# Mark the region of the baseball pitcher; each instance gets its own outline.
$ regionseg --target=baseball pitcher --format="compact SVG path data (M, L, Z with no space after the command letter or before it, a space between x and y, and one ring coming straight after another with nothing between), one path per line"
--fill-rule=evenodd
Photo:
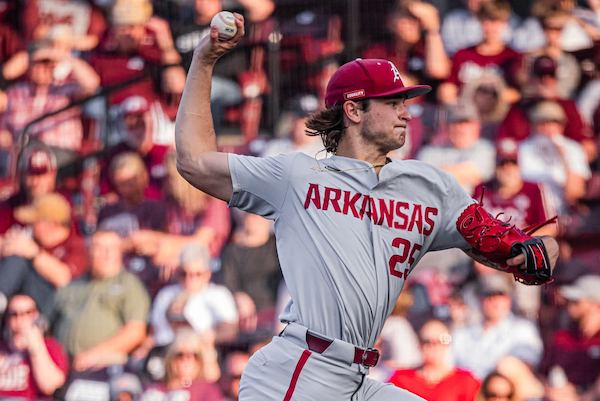
M416 161L390 161L387 153L403 146L410 115L404 101L431 91L429 86L404 86L398 69L390 61L375 59L355 60L340 67L328 83L324 109L311 116L307 124L307 133L321 136L331 157L321 161L301 153L259 158L217 152L210 108L211 75L216 60L235 46L244 34L243 17L236 13L237 34L230 40L221 40L215 27L195 51L176 123L177 162L180 173L194 186L239 208L274 220L280 264L292 298L281 318L288 325L271 343L254 354L241 379L240 401L416 400L420 398L404 390L366 378L367 370L378 363L378 351L372 348L412 269L427 251L458 247L492 267L506 271L525 284L542 284L549 281L557 256L557 243L550 237L537 238L494 218L464 192L451 176L427 164Z

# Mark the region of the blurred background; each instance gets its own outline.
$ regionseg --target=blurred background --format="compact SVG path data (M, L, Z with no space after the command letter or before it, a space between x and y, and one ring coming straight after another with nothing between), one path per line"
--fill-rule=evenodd
M222 9L244 14L247 35L237 48L218 62L212 84L211 108L221 150L265 157L298 150L318 158L328 157L319 139L304 135L306 116L322 108L326 82L339 65L358 57L390 59L398 66L405 84L430 84L433 92L408 104L412 116L406 145L391 157L424 160L450 173L492 213L514 225L558 238L561 254L554 283L530 288L475 262L458 250L428 253L411 274L378 343L383 360L370 374L434 401L504 400L600 401L600 164L598 153L600 126L600 0L326 0L0 0L0 376L0 399L43 400L237 400L240 375L250 356L282 328L276 317L289 299L279 266L271 221L227 208L225 203L193 189L175 171L174 121L194 49L208 30L212 17Z

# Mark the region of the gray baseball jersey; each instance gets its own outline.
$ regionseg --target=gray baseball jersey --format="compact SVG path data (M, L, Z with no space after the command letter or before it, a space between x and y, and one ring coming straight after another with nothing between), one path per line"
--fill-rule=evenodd
M409 273L425 252L453 247L468 248L467 244L457 231L455 224L460 213L473 201L452 177L432 166L418 161L393 161L382 168L378 177L369 162L337 156L318 161L302 153L293 153L274 157L260 158L230 154L228 159L234 189L230 205L274 220L278 251L282 271L292 299L281 316L282 320L296 322L318 333L363 347L372 347L393 307Z

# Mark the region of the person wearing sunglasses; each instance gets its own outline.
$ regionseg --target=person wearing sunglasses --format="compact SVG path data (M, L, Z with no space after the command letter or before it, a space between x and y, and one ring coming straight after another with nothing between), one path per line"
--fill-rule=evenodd
M430 401L473 401L478 391L480 383L471 373L465 370L456 368L451 362L450 353L450 345L452 341L448 326L440 320L430 318L422 327L418 334L423 363L420 367L412 369L400 369L395 371L388 381L399 387L403 388Z
M183 315L197 332L203 334L214 331L214 337L220 342L229 342L237 336L237 326L238 316L234 299L231 293L226 287L211 283L212 273L210 263L210 254L208 248L199 243L193 243L186 246L182 251L180 257L180 266L178 283L165 287L158 292L153 305L150 319L154 334L155 345L165 345L172 341L174 333L169 323L167 314L169 306L176 297L183 292L188 294L187 301L183 309Z
M222 399L221 392L216 384L208 382L205 378L202 351L202 338L192 330L182 330L177 333L174 341L168 350L165 359L166 372L163 380L159 383L148 387L141 397L141 401L187 400L202 401L217 401Z
M24 400L32 400L50 396L60 387L64 384L68 373L68 359L61 345L53 337L45 337L40 317L40 313L34 300L28 295L18 293L9 300L5 314L0 347L0 399L17 398Z

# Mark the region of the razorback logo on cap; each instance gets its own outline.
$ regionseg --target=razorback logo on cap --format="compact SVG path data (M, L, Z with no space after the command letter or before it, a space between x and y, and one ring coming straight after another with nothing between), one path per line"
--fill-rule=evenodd
M394 75L393 78L393 82L397 82L396 81L401 79L400 73L396 66L390 61L388 61L391 67L391 69Z
M361 90L355 90L344 94L344 98L347 99L347 100L366 96L365 95L365 90L363 89L359 89Z

